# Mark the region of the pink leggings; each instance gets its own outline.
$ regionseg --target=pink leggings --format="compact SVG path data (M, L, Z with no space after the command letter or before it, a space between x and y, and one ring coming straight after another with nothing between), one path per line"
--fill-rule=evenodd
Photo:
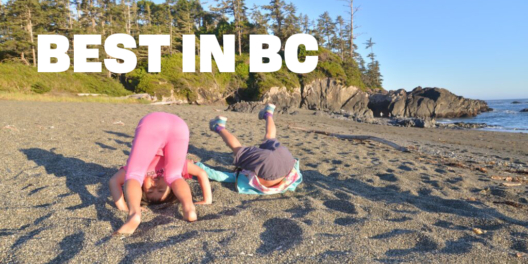
M186 159L188 149L189 137L189 130L187 124L179 117L175 115L161 112L155 112L147 115L141 119L136 129L131 152L128 160L125 181L132 179L136 180L142 185L149 166L156 156L162 152L164 156L165 181L169 186L176 180L182 177L182 172Z

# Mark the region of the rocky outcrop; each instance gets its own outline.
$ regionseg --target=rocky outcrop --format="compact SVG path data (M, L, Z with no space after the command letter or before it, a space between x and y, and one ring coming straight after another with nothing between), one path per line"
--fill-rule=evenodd
M460 129L474 129L491 128L495 128L495 126L488 126L487 124L483 123L469 123L461 122L457 122L455 123L443 123L437 124L437 127L441 128Z
M255 101L251 102L247 101L242 101L237 103L229 105L227 109L229 111L239 112L246 113L256 113L262 109L263 109L264 105L264 103L260 101Z
M388 124L390 125L404 127L409 127L428 128L432 128L436 127L436 121L433 119L410 118L392 118L389 122Z
M526 109L523 109L519 112L528 112L528 108L524 108Z
M326 79L320 79L304 86L302 92L302 100L301 107L313 110L320 110L332 112L345 113L358 118L367 119L373 118L373 112L368 108L369 100L369 95L358 88L351 86L347 87L342 85L333 79L328 78Z
M256 113L262 109L266 103L271 103L276 106L275 113L284 114L288 113L292 113L299 108L301 101L301 95L300 88L292 89L289 90L283 87L282 88L276 87L271 87L262 97L260 101L251 102L243 101L233 104L228 107L228 110L237 112L252 113Z
M445 118L472 117L484 112L491 111L486 102L478 100L467 99L456 95L445 89L439 88L426 88L417 87L412 92L407 92L402 89L394 91L376 93L370 96L369 107L373 112L375 117L403 117L426 118Z
M283 87L281 88L276 87L272 87L271 89L262 96L261 100L264 104L269 103L276 105L275 112L281 113L291 113L296 109L300 107L301 101L301 89L299 88L291 89L289 90Z
M285 113L293 113L296 109L300 107L318 111L323 111L331 113L338 113L346 116L351 119L360 120L364 121L373 118L372 111L368 108L369 98L368 94L353 86L347 87L340 84L335 80L329 78L317 80L303 87L302 92L300 88L292 89L273 87L263 95L260 101L256 102L240 102L229 106L228 110L240 112L255 113L259 111L265 103L272 103L276 105L276 113L284 114Z

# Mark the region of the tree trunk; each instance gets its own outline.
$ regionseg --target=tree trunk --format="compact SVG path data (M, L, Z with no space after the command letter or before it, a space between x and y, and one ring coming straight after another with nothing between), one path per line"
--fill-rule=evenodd
M235 15L237 19L237 25L238 37L238 41L239 55L242 55L241 44L241 27L240 23L241 11L240 0L237 0L236 3Z
M36 67L37 63L36 53L35 49L33 33L32 17L31 10L28 6L28 14L27 29L30 36L30 41L32 45L32 46L33 66Z
M151 11L150 6L147 2L146 8L147 6L147 24L149 29L150 29L151 23Z
M345 50L344 44L344 40L342 38L343 29L342 28L342 22L339 26L339 30L340 38L339 36L340 46L340 52L341 60L344 60L344 48Z
M129 34L130 36L131 28L131 22L130 11L130 7L131 6L127 5L127 13L126 11L127 22L126 26L127 34Z
M68 14L68 18L69 28L71 31L72 27L72 18L70 4L69 0L65 0L65 4L67 8Z
M354 25L353 20L354 22L354 13L353 0L349 0L350 2L351 21L350 24L350 57L353 58L354 54L354 34L353 36Z
M167 5L169 28L170 38L169 53L172 57L173 52L172 51L173 31L173 27L172 25L173 21L171 13L170 3L171 2L167 1Z
M93 0L91 0L90 3L90 13L92 28L92 33L95 33L96 32L95 25L96 27L95 15L97 14L94 14L94 9Z
M81 0L77 0L77 9L76 7L77 13L77 19L78 23L81 23L81 18L80 14L81 6Z
M23 61L25 65L29 66L30 64L29 63L25 58L25 54L23 51L21 54L21 60Z

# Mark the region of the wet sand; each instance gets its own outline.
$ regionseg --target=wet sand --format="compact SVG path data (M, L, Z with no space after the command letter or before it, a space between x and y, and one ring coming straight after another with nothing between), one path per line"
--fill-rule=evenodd
M368 263L377 262L454 263L527 263L528 257L528 185L522 182L528 175L520 172L528 167L528 134L409 128L363 124L317 116L310 111L301 111L296 115L277 115L278 139L300 160L304 181L296 191L281 195L263 196L241 195L234 191L234 185L212 182L213 204L197 206L199 221L191 224L183 221L179 204L150 206L143 216L143 222L133 236L122 239L109 236L126 220L126 213L118 211L111 200L107 184L110 177L126 162L137 123L147 113L157 111L174 113L186 120L191 130L189 157L218 169L231 170L233 157L220 138L208 130L208 120L219 114L229 117L228 128L245 145L257 145L263 137L264 124L255 115L222 111L221 107L183 106L119 105L88 103L56 103L0 101L0 208L0 263L42 263L57 262L88 263L277 263ZM411 148L411 153L404 153L376 142L341 140L322 135L288 129L289 125L343 134L377 136ZM201 191L196 180L189 180L196 201L201 199ZM503 186L514 183L501 176L521 180L520 186Z

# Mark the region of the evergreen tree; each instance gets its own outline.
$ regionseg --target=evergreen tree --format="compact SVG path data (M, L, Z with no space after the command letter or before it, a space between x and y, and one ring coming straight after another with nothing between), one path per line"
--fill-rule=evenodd
M328 12L324 12L319 18L318 21L317 28L320 34L320 36L322 43L327 49L332 50L332 44L331 39L334 34L335 36L335 25L330 16Z
M285 41L288 38L293 35L301 32L301 26L299 18L296 14L296 6L291 3L287 4L284 8L284 13L285 15L283 27L283 35Z
M38 0L13 0L8 2L5 8L5 12L6 20L5 24L6 30L10 36L2 43L2 49L9 50L19 55L21 61L28 65L30 64L25 55L31 53L31 60L34 67L36 67L37 62L36 53L35 29L42 24L41 7Z
M336 31L335 38L333 42L334 46L343 61L345 58L345 49L347 37L346 24L344 20L341 16L337 16L335 24L336 26Z
M239 55L242 55L242 34L244 30L245 32L245 27L247 20L246 12L247 8L245 4L245 0L214 0L218 2L216 7L210 9L214 11L219 13L223 16L230 15L233 17L234 21L235 32L237 36L238 42L238 47Z
M268 17L262 14L259 7L255 4L251 10L250 14L252 21L252 28L253 28L251 32L253 34L267 34L269 29L268 20L269 22Z
M268 11L267 17L273 22L271 27L272 33L280 39L283 44L285 40L285 37L283 29L283 24L285 19L285 15L284 8L286 4L283 0L271 0L269 4L270 5L266 5L262 8Z
M371 59L371 61L367 66L367 67L364 80L365 85L373 89L377 89L382 88L382 76L380 72L380 66L379 62L375 60L375 55L373 51L373 47L376 43L373 42L371 37L366 43L363 43L366 45L366 49L371 49L371 53L366 56Z
M311 22L308 16L309 15L303 15L302 12L299 16L300 22L300 26L301 32L306 33L304 34L309 34L312 32L311 27Z

